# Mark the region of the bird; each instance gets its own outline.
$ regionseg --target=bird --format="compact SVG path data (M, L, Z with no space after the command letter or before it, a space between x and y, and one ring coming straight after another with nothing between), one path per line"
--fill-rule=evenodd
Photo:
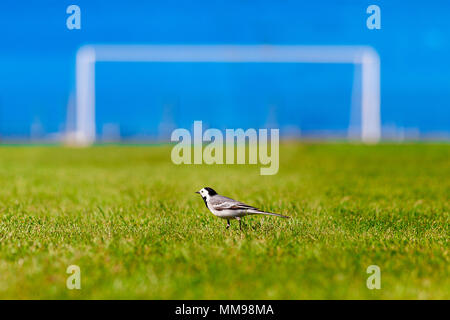
M263 211L257 208L236 200L220 195L213 189L209 187L205 187L200 190L195 192L196 193L200 194L207 208L216 216L227 220L227 224L226 229L230 228L230 220L235 219L239 221L239 227L241 231L241 218L248 215L252 215L259 214L266 215L275 216L283 218L290 218L287 216L281 215L281 214Z

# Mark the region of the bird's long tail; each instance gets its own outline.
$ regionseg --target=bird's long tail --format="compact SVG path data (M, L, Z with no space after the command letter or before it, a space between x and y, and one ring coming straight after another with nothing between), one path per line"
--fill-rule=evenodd
M247 211L250 214L259 214L275 216L283 218L290 218L290 217L275 213L267 212L259 210L251 209Z

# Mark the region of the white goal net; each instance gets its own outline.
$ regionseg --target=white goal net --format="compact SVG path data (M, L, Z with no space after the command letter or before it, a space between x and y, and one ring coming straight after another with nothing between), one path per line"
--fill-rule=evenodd
M75 131L71 140L80 145L88 145L96 142L96 62L121 62L186 63L297 63L310 64L346 64L357 65L361 74L353 76L357 85L353 85L354 90L360 90L359 94L351 93L361 101L351 107L359 109L357 113L360 118L360 127L358 131L358 136L362 141L371 143L379 141L381 135L380 120L380 63L379 56L373 48L365 46L325 46L245 45L104 45L86 45L79 49L76 56L76 96Z

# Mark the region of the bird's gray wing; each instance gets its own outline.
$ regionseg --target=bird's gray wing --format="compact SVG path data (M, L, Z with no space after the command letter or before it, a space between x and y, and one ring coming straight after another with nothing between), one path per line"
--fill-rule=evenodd
M211 197L209 202L210 204L215 210L219 211L233 209L253 209L258 210L257 208L227 197L219 195L214 195L216 196Z

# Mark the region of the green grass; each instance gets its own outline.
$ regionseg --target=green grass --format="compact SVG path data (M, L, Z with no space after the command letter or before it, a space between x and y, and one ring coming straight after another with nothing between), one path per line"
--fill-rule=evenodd
M450 146L446 144L390 144L371 146L344 144L285 144L280 149L280 172L274 176L259 176L259 165L176 166L170 162L170 147L102 146L84 149L56 147L0 147L0 299L6 299L101 299L105 298L186 299L388 299L450 299L449 212L450 177ZM290 215L292 220L255 216L244 218L245 225L241 233L235 220L229 230L225 229L226 221L213 216L194 192L204 186L213 187L220 193L271 211ZM81 267L81 290L68 290L66 268L73 263ZM381 290L368 290L366 268L373 263L381 268Z

